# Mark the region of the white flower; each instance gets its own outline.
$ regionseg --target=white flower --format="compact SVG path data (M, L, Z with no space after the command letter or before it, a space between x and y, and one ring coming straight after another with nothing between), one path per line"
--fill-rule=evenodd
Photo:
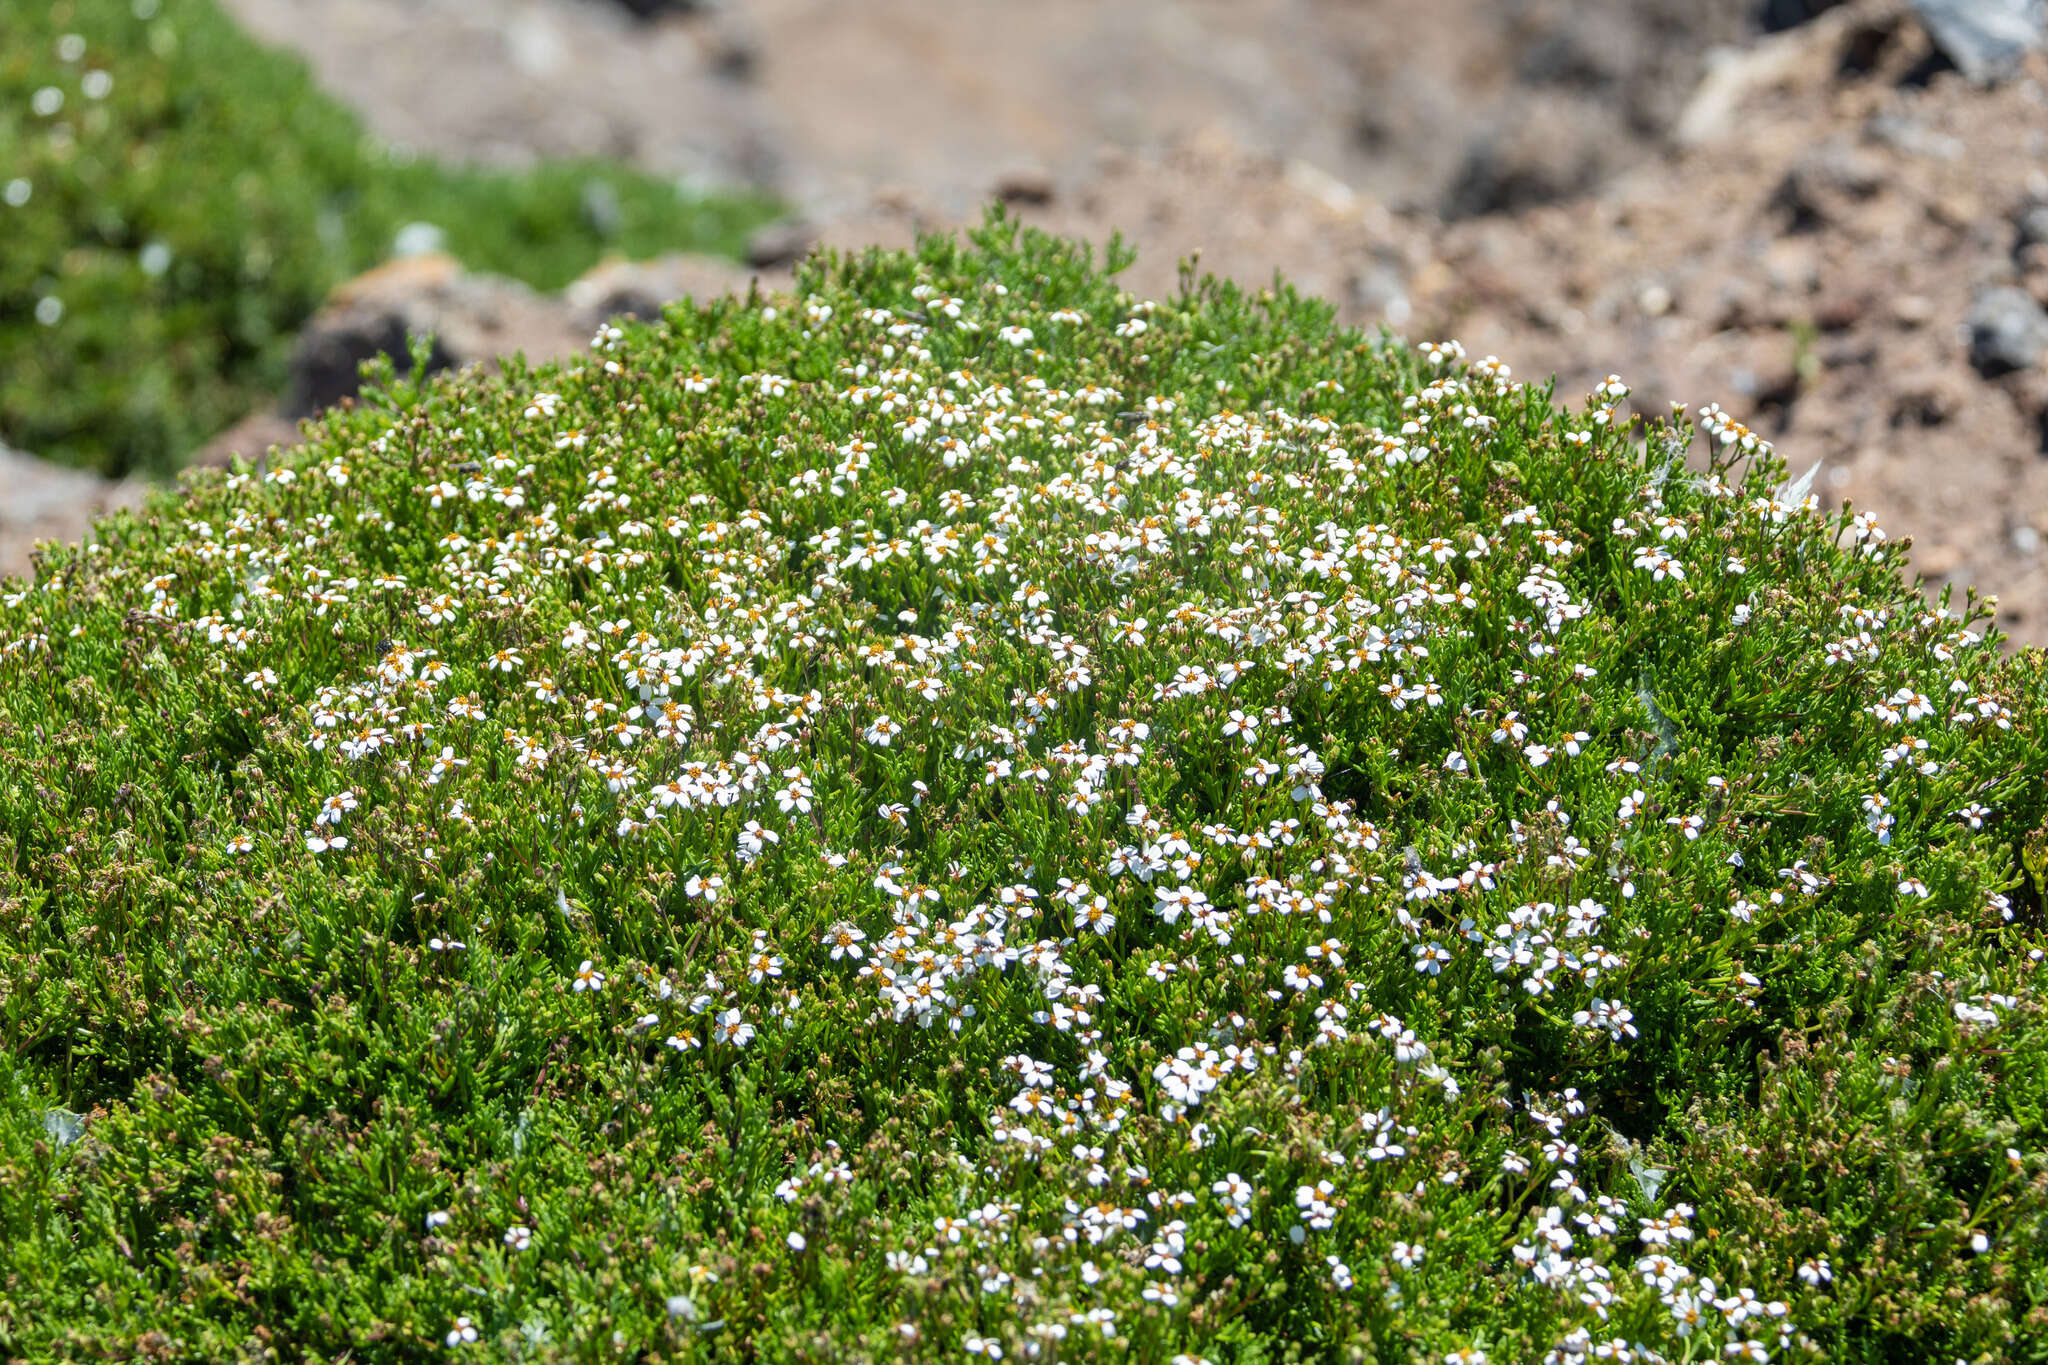
M744 1048L754 1039L756 1031L754 1026L746 1022L738 1008L728 1008L717 1015L713 1030L713 1039L718 1042Z
M1649 570L1654 581L1662 581L1667 577L1683 582L1686 576L1683 563L1657 546L1644 546L1636 551L1633 562L1635 567Z

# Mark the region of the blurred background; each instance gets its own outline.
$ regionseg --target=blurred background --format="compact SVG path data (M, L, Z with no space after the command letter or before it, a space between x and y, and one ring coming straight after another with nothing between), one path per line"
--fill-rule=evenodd
M353 392L358 362L431 329L434 366L574 352L604 317L731 289L790 287L793 263L815 245L905 244L919 230L969 224L998 198L1028 221L1099 241L1120 229L1141 251L1128 288L1169 294L1183 256L1254 286L1284 276L1336 303L1347 320L1492 353L1575 402L1611 370L1632 382L1639 411L1715 401L1777 443L1798 470L1824 460L1817 491L1876 510L1930 578L1997 591L2017 637L2048 641L2048 120L2048 0L603 0L0 0L0 572L22 572L34 538L82 535L85 518L187 465L292 442L299 420Z

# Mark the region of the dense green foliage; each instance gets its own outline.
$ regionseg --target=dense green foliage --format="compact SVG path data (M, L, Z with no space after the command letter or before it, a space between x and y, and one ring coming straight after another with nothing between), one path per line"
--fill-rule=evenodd
M0 600L0 1355L25 1359L876 1359L1520 1361L2048 1360L2044 1126L2042 658L2000 654L1982 609L1933 610L1900 581L1906 550L1864 518L1821 513L1766 446L1712 409L1674 427L1624 421L1618 379L1572 411L1491 361L1341 332L1318 303L1194 282L1170 301L1133 301L1079 249L993 222L971 240L813 263L793 298L676 309L564 368L386 384L267 469L205 474Z
M316 88L300 61L256 45L209 0L28 0L0 5L0 378L0 439L49 457L117 472L140 468L161 471L280 388L291 335L335 283L387 257L402 226L419 221L441 228L449 250L470 266L557 288L610 252L639 256L667 249L733 250L767 211L758 201L685 197L667 182L601 164L549 164L521 173L447 166L375 145L352 114Z

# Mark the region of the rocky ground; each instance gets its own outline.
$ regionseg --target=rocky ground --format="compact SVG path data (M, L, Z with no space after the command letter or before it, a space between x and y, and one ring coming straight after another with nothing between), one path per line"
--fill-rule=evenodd
M1938 44L1905 0L1602 0L1572 5L1510 0L1042 0L869 0L741 0L639 20L605 0L229 0L256 33L298 50L387 137L446 154L501 160L599 151L708 182L763 183L799 207L799 222L761 239L753 266L690 259L605 267L556 298L469 276L437 257L396 263L344 289L305 335L295 393L215 446L253 454L292 435L294 418L345 391L355 360L408 328L434 327L452 364L516 348L538 357L580 346L598 316L680 294L787 285L791 255L814 241L853 247L971 221L993 193L1031 222L1100 240L1119 228L1142 249L1130 287L1168 293L1181 258L1254 284L1279 271L1360 322L1462 341L1577 395L1612 370L1632 380L1642 411L1717 401L1803 462L1825 461L1817 489L1876 510L1932 579L1996 591L2017 637L2048 642L2048 370L2048 57L1977 68L1978 48Z
M910 0L733 0L652 6L604 0L225 0L254 34L304 54L322 81L356 105L377 134L425 150L513 163L540 155L610 154L697 178L766 185L818 217L861 211L877 189L914 193L948 215L974 211L994 174L1030 166L1061 180L1090 175L1099 146L1156 154L1195 128L1216 126L1250 153L1301 156L1390 207L1457 215L1575 194L1656 145L1703 70L1707 48L1755 32L1758 0ZM1826 0L1772 0L1768 8L1791 11ZM635 21L630 10L660 9L654 22Z
M1825 461L1818 489L1876 511L1892 534L1915 537L1915 563L1932 579L1998 593L2004 622L2020 639L2048 642L2048 375L2041 366L2048 333L2048 62L2036 54L2011 78L1987 90L1931 65L1928 37L1896 4L1849 6L1728 60L1725 79L1747 89L1718 109L1706 91L1687 145L1635 168L1588 202L1463 223L1439 233L1414 306L1425 327L1510 358L1523 374L1558 373L1566 393L1579 393L1611 368L1636 382L1639 408L1717 400L1778 443L1796 463Z

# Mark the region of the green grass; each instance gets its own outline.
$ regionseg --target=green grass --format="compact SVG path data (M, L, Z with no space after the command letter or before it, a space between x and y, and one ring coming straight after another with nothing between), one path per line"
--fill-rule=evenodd
M563 368L385 384L263 471L206 472L0 595L0 1353L10 1359L1077 1361L2042 1361L2044 1345L2044 769L2042 656L2001 653L1981 603L1936 611L1901 582L1907 545L1808 501L1771 450L1716 413L1647 428L1616 416L1620 382L1567 409L1492 363L1337 330L1321 303L1201 282L1155 304L1131 300L1084 250L995 221L969 240L813 262L793 299L679 308Z
M316 88L302 63L245 37L211 0L27 0L0 5L0 191L0 419L0 439L51 458L113 472L167 472L197 445L281 389L293 333L336 283L387 257L400 227L419 220L442 228L449 250L468 265L554 289L611 252L637 257L675 248L734 253L770 207L752 197L687 197L668 182L602 163L556 163L517 173L446 165L377 146L352 114Z

